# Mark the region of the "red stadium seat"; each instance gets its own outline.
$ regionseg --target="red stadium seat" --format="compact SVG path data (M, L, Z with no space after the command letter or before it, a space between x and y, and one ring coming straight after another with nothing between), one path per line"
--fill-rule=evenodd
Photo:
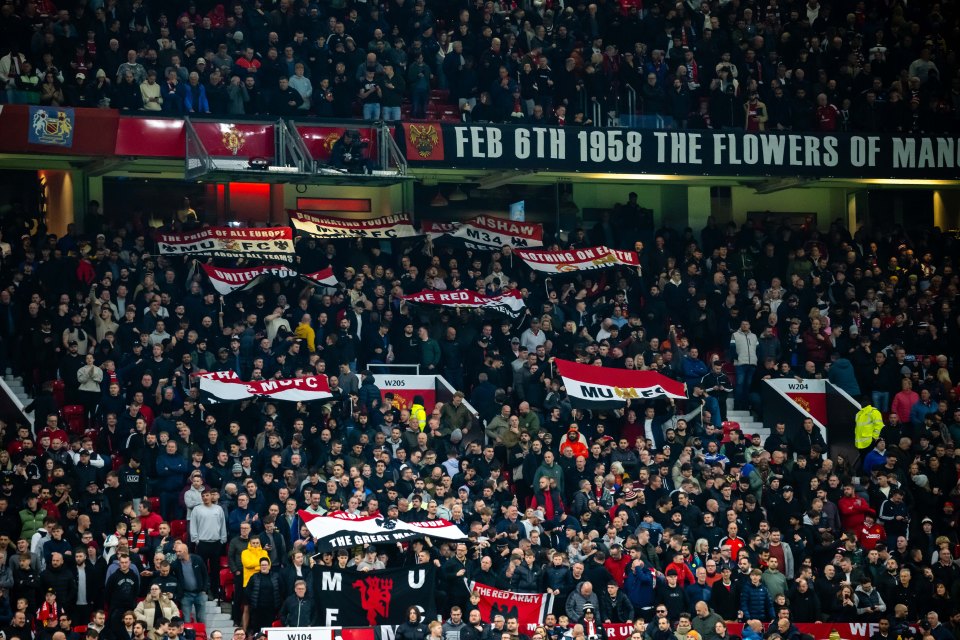
M62 407L61 412L62 412L67 429L71 435L83 435L87 426L86 415L86 408L82 405L68 405Z
M61 380L56 380L52 382L52 393L58 407L62 407L65 402L65 383Z
M219 565L221 569L224 569L229 567L229 561L228 556L221 556L220 559L220 565Z
M155 496L151 496L146 499L149 501L151 512L155 513L159 513L160 507L160 498Z
M174 520L170 522L171 534L174 538L177 538L185 542L187 541L188 528L188 524L187 520Z
M721 442L724 443L730 442L729 433L735 430L738 431L742 434L742 430L741 426L739 422L731 421L725 421L721 424L723 433Z
M184 630L193 630L195 635L195 640L206 640L207 634L205 624L201 623L184 623Z
M229 568L220 569L220 573L219 575L223 598L226 601L232 601L234 593L234 577Z

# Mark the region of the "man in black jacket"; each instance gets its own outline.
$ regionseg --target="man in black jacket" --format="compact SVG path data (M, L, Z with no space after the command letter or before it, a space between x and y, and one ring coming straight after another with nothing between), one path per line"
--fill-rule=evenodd
M40 588L40 593L46 593L48 589L53 589L57 597L57 602L68 603L74 603L76 599L77 588L73 574L69 568L64 565L64 557L60 552L51 554L49 565L39 576Z
M208 570L203 560L199 555L190 553L186 544L179 540L175 545L176 560L172 564L172 569L182 588L182 599L181 606L184 619L189 621L191 606L196 610L195 623L205 623L205 611L208 591L210 586Z
M605 623L622 623L632 621L634 617L634 609L632 605L625 595L621 593L618 585L614 580L608 583L604 592L598 593L598 597L600 604L600 619Z
M73 574L72 578L76 585L75 605L72 609L73 619L85 623L91 619L92 612L96 609L101 598L101 590L104 580L100 567L88 560L86 548L80 546L73 552L74 559Z
M249 628L259 629L271 626L276 618L277 612L284 601L283 587L279 572L271 571L271 565L268 558L261 558L259 572L251 576L246 587L249 609Z
M113 573L107 581L105 587L105 597L110 613L110 629L119 629L123 627L123 622L124 613L133 610L136 606L140 591L140 581L139 576L131 567L131 558L126 555L121 555L118 560L118 570Z

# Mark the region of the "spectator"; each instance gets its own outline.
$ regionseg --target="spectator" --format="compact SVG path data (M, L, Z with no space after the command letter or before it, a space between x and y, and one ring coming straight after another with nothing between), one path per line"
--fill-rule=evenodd
M210 106L207 98L206 87L200 83L200 75L195 71L189 74L188 82L184 86L183 101L185 109L187 113L210 113Z

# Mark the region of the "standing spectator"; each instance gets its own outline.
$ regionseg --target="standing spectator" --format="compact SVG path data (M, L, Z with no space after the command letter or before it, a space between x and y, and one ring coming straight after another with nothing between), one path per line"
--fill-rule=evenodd
M828 97L825 93L821 93L817 97L816 119L817 127L817 131L826 132L832 132L838 130L839 111L835 105L828 102Z
M161 98L162 109L165 114L178 116L186 113L185 90L180 81L176 70L172 68L168 68L165 72L166 81L161 87Z
M200 83L200 75L195 71L189 74L188 81L184 86L183 99L185 109L187 113L210 113L210 109L205 86Z
M381 95L382 117L385 122L398 122L401 117L401 113L400 109L406 88L406 82L401 74L395 73L394 64L387 63L383 65L383 74L381 86Z
M289 117L295 115L304 103L304 99L298 91L290 86L289 79L285 76L281 76L277 82L277 88L274 92L272 98L272 103L270 107L270 112L279 115Z
M251 576L246 586L249 612L249 622L247 626L248 630L256 630L272 626L273 621L277 619L277 613L284 601L285 596L279 573L271 570L271 564L268 558L263 557L259 562L259 571Z
M157 457L156 465L158 478L154 489L159 493L161 516L168 520L176 519L181 510L179 503L179 495L185 483L187 475L187 464L178 448L177 441L171 439L166 445L163 452Z
M736 382L734 392L734 400L735 408L743 410L747 408L749 389L757 364L757 348L759 341L756 335L751 331L749 322L745 320L740 323L740 328L731 335L730 342L730 356L734 363L736 372Z
M305 113L310 111L312 107L313 86L310 79L305 76L306 66L301 62L297 62L294 66L294 71L293 75L289 77L289 85L300 94L302 101L299 106L298 110Z
M407 69L407 84L410 88L412 106L410 115L415 118L426 118L426 106L430 98L431 82L433 75L430 67L425 63L423 54L419 54L413 60Z
M381 119L381 106L383 89L382 84L382 79L378 77L375 71L367 69L363 74L357 96L363 104L363 119L367 121L376 121Z
M210 590L210 583L208 569L200 555L190 553L186 544L178 540L174 545L176 558L172 565L172 573L176 577L182 591L182 617L186 620L190 620L192 615L195 622L200 623L205 623L205 618L207 595Z

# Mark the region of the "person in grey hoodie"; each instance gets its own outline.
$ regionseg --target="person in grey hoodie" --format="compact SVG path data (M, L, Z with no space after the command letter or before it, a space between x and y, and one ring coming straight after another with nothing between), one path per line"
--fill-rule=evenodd
M463 620L462 615L462 609L458 606L452 606L450 617L442 626L442 632L443 640L460 640L461 633L467 626Z
M592 583L585 581L580 583L576 589L568 596L565 609L567 615L571 622L578 623L582 620L584 606L589 604L593 607L595 611L599 610L599 600L597 596L593 591Z
M228 103L227 104L227 113L231 115L243 115L245 112L245 105L250 99L249 93L238 75L233 75L227 88Z

